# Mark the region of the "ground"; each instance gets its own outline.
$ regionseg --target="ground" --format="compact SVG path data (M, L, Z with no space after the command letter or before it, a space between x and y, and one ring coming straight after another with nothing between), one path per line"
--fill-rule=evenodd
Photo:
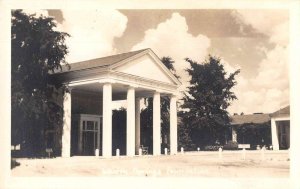
M224 151L221 156L218 152L192 152L169 156L171 155L132 157L115 157L108 159L104 159L100 157L82 157L61 158L61 157L49 159L16 159L22 164L12 170L12 176L119 176L160 177L180 177L184 176L199 177L207 177L256 178L268 177L273 178L289 178L289 156L288 151L265 151L264 154L260 151L246 151L245 157L242 151Z

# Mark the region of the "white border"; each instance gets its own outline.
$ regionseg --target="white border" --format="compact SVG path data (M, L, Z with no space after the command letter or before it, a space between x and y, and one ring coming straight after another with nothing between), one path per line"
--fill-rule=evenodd
M300 188L300 182L296 182L300 175L300 169L299 165L300 157L300 143L297 138L300 133L300 118L299 114L300 110L299 76L300 68L300 2L297 0L253 0L249 1L235 0L217 0L203 1L191 0L187 2L186 0L165 0L161 1L155 0L148 1L144 0L122 1L122 3L116 0L108 1L72 1L68 0L60 1L25 1L27 0L16 1L2 0L0 3L0 19L1 27L0 36L0 43L1 47L0 52L0 72L1 90L0 97L1 101L0 116L1 123L0 142L0 172L1 176L0 184L0 188L67 188L144 188L229 188ZM214 178L198 178L194 177L184 178L133 178L103 177L99 178L73 177L62 178L52 177L43 178L35 177L10 177L10 77L10 10L19 8L26 9L89 9L94 7L110 9L112 8L121 9L145 8L148 9L245 9L288 9L290 13L290 61L291 121L291 176L289 179L279 178L274 179L266 178L249 179L249 178L240 179Z

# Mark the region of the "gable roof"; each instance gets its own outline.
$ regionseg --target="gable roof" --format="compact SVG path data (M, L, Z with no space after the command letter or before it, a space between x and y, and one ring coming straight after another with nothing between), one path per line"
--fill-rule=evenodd
M149 49L143 49L141 50L124 53L109 56L93 59L79 62L71 63L70 64L70 69L68 69L68 66L62 66L62 71L58 70L57 69L56 73L61 73L68 72L81 70L94 68L101 67L105 67L110 66L126 59L136 55Z
M231 116L232 121L231 122L232 125L240 125L248 123L260 124L268 122L271 120L270 115L271 114L250 114L248 115L235 115Z
M88 60L69 64L69 66L64 65L63 67L62 65L62 70L59 69L55 70L54 74L58 74L84 70L100 68L106 68L110 69L115 68L121 66L129 61L142 56L146 54L148 54L154 59L158 66L162 68L162 69L171 79L176 85L180 85L181 83L167 67L161 62L159 57L149 48L145 49L143 49L135 51L128 52L105 57Z
M290 114L290 105L288 105L288 106L281 109L269 115L272 117L285 116L289 116Z

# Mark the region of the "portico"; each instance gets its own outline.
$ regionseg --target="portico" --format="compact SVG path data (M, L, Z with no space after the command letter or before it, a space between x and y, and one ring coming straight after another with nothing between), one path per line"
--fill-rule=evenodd
M58 72L52 75L60 82L64 83L66 87L63 100L64 111L63 122L62 145L62 157L71 157L71 130L74 128L72 122L74 109L79 110L75 113L87 114L93 110L92 113L100 115L102 119L96 128L97 137L96 147L101 150L103 157L112 157L112 146L112 103L116 100L126 100L127 104L126 107L127 111L126 116L126 156L132 156L137 155L140 147L140 117L141 107L140 102L142 98L149 97L153 97L153 155L160 155L161 151L161 117L160 98L167 95L170 99L170 154L177 154L177 112L176 108L177 90L180 85L180 83L168 69L163 64L151 49L142 50L91 60L70 64L71 69L63 68L62 72ZM78 150L80 147L82 139L78 139ZM77 100L72 99L73 97Z

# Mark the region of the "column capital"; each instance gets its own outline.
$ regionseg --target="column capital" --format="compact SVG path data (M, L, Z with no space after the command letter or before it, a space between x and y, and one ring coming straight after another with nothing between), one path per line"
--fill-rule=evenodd
M138 88L138 85L134 84L129 84L128 87L128 89L133 89Z
M178 98L179 94L178 92L176 92L168 94L169 97Z
M68 84L64 84L64 92L71 93L71 92L74 87L73 87Z
M133 89L138 88L139 88L139 85L135 84L130 84L129 83L128 88L135 88Z
M155 90L153 94L161 94L163 92L160 90Z

